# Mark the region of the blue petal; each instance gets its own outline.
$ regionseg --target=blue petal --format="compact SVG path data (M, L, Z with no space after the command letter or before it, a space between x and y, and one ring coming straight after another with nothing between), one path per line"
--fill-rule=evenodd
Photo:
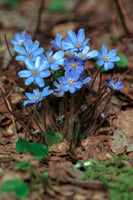
M110 86L105 80L104 82L109 88Z
M21 34L21 35L23 39L26 38L26 31L23 31Z
M52 49L51 48L46 52L46 56L49 58L51 58L51 57L53 53Z
M18 61L22 60L23 61L24 61L26 57L24 56L16 56L15 60Z
M16 42L17 41L21 40L21 36L17 33L15 35Z
M39 46L39 42L37 41L35 41L32 46L32 52L34 52Z
M74 93L76 90L76 88L72 86L70 87L69 88L70 93Z
M98 54L96 58L99 59L103 59L103 56L99 51Z
M102 60L98 60L97 63L97 65L102 66L104 63L104 61Z
M107 48L104 44L101 49L101 51L104 57L105 56L107 55Z
M55 70L55 71L59 69L59 66L58 65L53 63L54 64L50 64L50 68L53 70Z
M104 67L105 70L108 70L113 68L114 66L115 65L111 62L105 62Z
M63 59L56 60L54 63L57 65L64 65L65 58L61 58Z
M24 100L23 106L26 106L27 104L31 104L35 103L35 100L31 101L27 100L25 102Z
M75 82L75 87L79 89L81 88L83 84L81 83L83 82L77 81L79 82Z
M63 50L68 50L76 47L75 46L69 39L70 38L66 38L63 42L62 40Z
M46 60L42 60L42 61L38 69L38 71L42 71L45 70L49 68L49 62Z
M82 44L83 47L85 47L88 43L90 39L88 37Z
M41 58L42 57L38 56L35 61L35 69L39 68L41 62Z
M25 93L25 94L29 100L33 100L34 98L34 94L32 93Z
M44 49L40 47L41 48L39 48L33 52L33 56L37 56L41 55L44 51Z
M83 49L82 53L86 55L88 52L90 48L89 46L85 46Z
M33 62L29 59L25 59L25 61L24 61L26 66L29 70L33 70L34 69L33 64Z
M13 49L13 51L15 51L20 54L25 55L26 55L26 51L25 51L24 47L23 47L19 45L15 45Z
M110 77L109 84L110 85L114 84L114 81L112 77Z
M15 40L11 40L10 43L13 45L17 45L18 44Z
M87 54L88 59L89 58L92 58L97 56L98 55L98 51L97 50L93 50L91 51Z
M23 44L27 52L30 53L32 51L32 47L33 43L31 39L27 39L29 40L24 40L24 43Z
M37 89L33 89L33 92L35 96L39 94L40 92L38 88Z
M54 81L53 84L55 87L60 88L60 84L57 83L57 81Z
M67 85L63 85L62 88L63 91L66 92L69 90L69 86Z
M68 36L71 41L75 44L78 42L76 35L72 30L69 30L68 32Z
M53 93L55 91L51 90L47 90L49 89L49 85L48 87L46 87L42 90L41 97L44 97L49 95Z
M91 77L86 77L83 81L82 80L83 84L89 83L91 81Z
M72 77L73 77L74 81L77 81L79 79L79 75L81 74L75 72Z
M117 52L116 49L112 49L114 50L110 50L108 54L108 57L111 58L115 56Z
M25 85L30 85L33 81L34 83L35 77L34 76L31 76L27 78L25 82Z
M26 78L32 75L31 71L25 70L21 70L23 71L18 72L18 76L21 78Z
M108 62L108 68L110 69L114 68L114 64L112 62Z
M79 29L77 36L77 40L80 42L83 42L85 38L85 34L84 29Z
M40 87L44 87L44 82L43 78L37 77L35 79L36 84Z
M46 71L42 71L40 74L41 79L42 78L46 78L46 77L50 76L51 72L48 70L44 70Z
M118 56L110 58L110 62L115 62L120 60L120 58L121 57Z
M55 60L56 60L60 59L64 57L64 51L58 51L51 57Z

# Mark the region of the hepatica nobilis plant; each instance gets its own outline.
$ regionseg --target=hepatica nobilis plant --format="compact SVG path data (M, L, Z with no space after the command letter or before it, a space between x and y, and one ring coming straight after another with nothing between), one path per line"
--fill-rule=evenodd
M41 108L46 116L48 116L52 131L57 131L61 133L63 137L68 139L71 144L89 135L93 134L105 119L104 113L106 109L113 92L120 90L123 86L116 76L115 78L113 71L109 81L102 81L102 69L106 70L115 69L115 65L120 59L115 49L108 51L105 45L102 46L100 51L96 50L90 50L88 43L90 39L85 37L84 29L79 29L77 34L69 29L67 37L63 40L61 34L57 33L55 40L50 40L51 46L45 53L43 48L39 46L39 41L32 41L31 36L27 36L24 30L20 35L15 33L15 40L11 40L11 42L14 46L13 51L17 52L18 54L15 59L17 61L23 61L25 68L18 72L18 76L24 79L24 83L27 87L26 96L23 106L36 105L37 111ZM95 77L91 78L91 72L89 69L89 61L97 64L98 68ZM101 77L98 85L94 87L97 76ZM45 129L50 128L45 125Z

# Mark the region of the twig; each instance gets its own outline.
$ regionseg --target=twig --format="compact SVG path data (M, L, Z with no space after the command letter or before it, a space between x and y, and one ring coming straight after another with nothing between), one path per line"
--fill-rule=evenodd
M132 28L133 28L133 24L131 24L131 23L128 17L123 5L122 4L121 0L115 0L118 10L119 11L122 22L124 28L127 33L127 34L132 35L133 35L133 30L130 29L129 31L129 27ZM131 26L132 25L132 27L130 26L129 25L129 21Z
M6 92L2 86L0 84L1 90L1 92L4 99L5 104L9 113L10 114L13 125L13 130L15 137L15 142L19 141L18 140L17 130L15 122L14 115L13 116L12 112L13 114L12 109L11 103L7 97Z
M33 37L33 40L35 40L36 35L39 31L40 30L41 18L42 13L44 4L45 2L45 0L41 0L40 3L39 10L38 8L38 13L37 22L35 30Z

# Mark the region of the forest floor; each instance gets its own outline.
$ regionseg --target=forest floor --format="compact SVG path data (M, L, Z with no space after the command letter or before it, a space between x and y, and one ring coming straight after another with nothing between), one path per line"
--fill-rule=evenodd
M114 1L98 0L81 0L66 1L65 10L61 12L50 12L47 7L49 1L25 0L20 1L12 5L4 0L0 0L0 86L1 90L0 97L0 186L7 180L15 180L14 184L17 184L18 179L28 184L28 189L20 188L26 190L27 194L24 200L55 200L108 200L133 199L133 173L131 173L133 169L133 87L133 4L132 0L118 0ZM44 47L45 51L49 49L50 45L50 40L55 38L56 34L61 33L64 39L70 29L76 32L81 28L84 28L87 37L91 38L90 43L91 49L100 49L104 43L110 49L117 49L117 51L126 55L128 59L128 65L120 69L117 73L124 86L121 90L113 95L106 114L110 115L109 122L98 128L96 133L82 140L72 152L68 152L69 148L68 142L65 139L63 142L52 145L49 149L49 159L40 162L30 155L17 153L16 146L15 136L25 139L26 137L33 142L38 142L38 136L30 134L30 128L35 130L39 128L33 119L27 131L26 126L31 119L22 105L25 97L24 91L17 88L26 88L23 83L19 78L17 74L18 69L22 66L21 62L14 65L14 54L10 40L13 40L15 33L21 33L24 29L35 40L39 41L41 47ZM19 199L14 193L0 191L0 200ZM93 78L96 73L96 68L92 62L89 67ZM15 191L11 187L12 182L6 186L6 191ZM111 72L103 74L105 80L109 79ZM20 162L23 166L16 167L14 166ZM87 165L90 166L92 171L87 171ZM99 80L99 76L94 86L95 88ZM85 166L84 162L87 160L90 160ZM108 167L112 167L110 171L106 170ZM10 57L9 48L12 54L12 58ZM109 113L115 113L115 119L113 115ZM14 133L14 125L17 129ZM114 189L110 184L114 183ZM124 182L124 175L127 182ZM123 187L119 191L120 185ZM112 177L114 173L116 177ZM124 167L125 171L122 171Z

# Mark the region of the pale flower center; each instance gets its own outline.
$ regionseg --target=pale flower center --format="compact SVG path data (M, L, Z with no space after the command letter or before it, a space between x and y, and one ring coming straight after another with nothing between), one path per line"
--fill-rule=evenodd
M48 59L49 63L52 63L54 61L52 60L54 59L50 58Z
M81 55L80 58L83 59L85 58L85 55Z
M80 48L82 44L79 42L75 45L75 46L79 48Z
M74 83L73 79L70 79L68 83L71 87L72 85L73 87Z
M21 40L17 43L20 45L22 45L24 41L25 40Z
M108 62L110 58L109 59L108 55L104 56L103 55L103 60Z
M112 85L113 89L116 89L117 88L113 83Z
M29 53L28 54L27 52L26 57L31 58L33 57L33 54Z
M34 97L35 100L39 99L40 95L39 94Z
M32 72L34 76L37 76L38 75L38 71L37 70L33 70Z
M75 67L77 70L77 63L71 63L71 67L74 69Z

